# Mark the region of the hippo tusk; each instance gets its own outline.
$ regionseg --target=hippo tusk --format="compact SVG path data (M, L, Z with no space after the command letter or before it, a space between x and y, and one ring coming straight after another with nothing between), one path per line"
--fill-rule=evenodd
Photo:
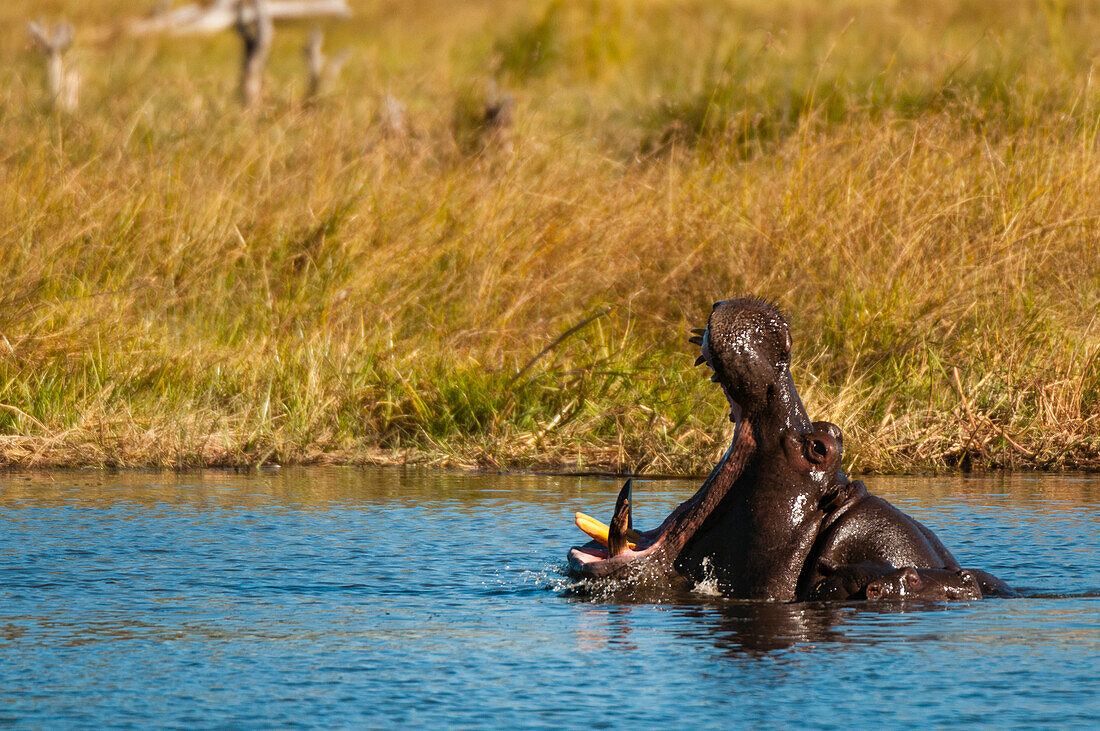
M738 480L756 449L756 444L749 419L743 419L740 406L731 401L731 417L736 425L733 439L725 454L696 493L676 508L657 529L641 534L630 528L626 537L637 545L626 544L628 551L615 555L590 547L573 547L568 558L572 571L590 578L607 577L635 566L649 565L662 566L669 571L674 571L674 562L694 533L713 512ZM610 528L594 518L578 512L575 519L579 528L600 545L608 548Z
M610 556L614 556L620 554L630 546L627 539L628 532L632 532L632 480L628 479L623 486L617 498L615 510L609 526L608 540L607 544Z
M610 527L597 519L582 512L577 511L575 515L575 525L588 536L602 545L608 548ZM626 536L631 539L627 544L627 548L632 550L637 547L637 543L640 539L640 535L636 531L630 530Z

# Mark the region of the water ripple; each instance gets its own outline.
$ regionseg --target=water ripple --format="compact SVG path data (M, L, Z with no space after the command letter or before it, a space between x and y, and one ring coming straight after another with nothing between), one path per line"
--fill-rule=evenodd
M630 725L841 727L864 715L883 725L1095 726L1100 720L1100 564L1100 480L1078 477L881 479L871 486L935 529L963 563L998 573L1029 597L943 605L779 604L731 601L703 592L584 595L564 572L564 553L579 537L572 525L572 511L609 512L619 483L610 480L387 470L316 469L252 476L213 472L194 475L57 475L11 480L0 487L4 525L0 543L0 724L40 726L474 726L491 725L620 727ZM637 523L654 524L695 487L692 483L637 482Z

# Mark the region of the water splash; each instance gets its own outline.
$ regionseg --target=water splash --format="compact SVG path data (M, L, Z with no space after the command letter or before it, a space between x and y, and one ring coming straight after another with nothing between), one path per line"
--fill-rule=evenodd
M692 593L697 595L711 597L721 597L722 593L709 556L703 558L702 565L703 579L695 584L692 588Z

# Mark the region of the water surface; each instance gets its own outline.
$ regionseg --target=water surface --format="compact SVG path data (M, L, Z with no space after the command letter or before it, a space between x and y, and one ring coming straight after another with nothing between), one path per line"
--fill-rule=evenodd
M609 516L620 482L596 478L482 475L431 471L321 468L241 475L230 472L0 475L0 723L38 727L165 726L389 727L394 725L607 727L633 725L727 727L745 722L764 727L886 725L1096 726L1100 721L1100 478L1093 476L872 478L869 486L933 528L964 565L993 571L1029 596L946 605L785 605L727 601L700 591L636 601L575 596L562 572L566 550L582 538L571 523L574 510ZM694 481L635 481L635 523L649 528L695 489Z

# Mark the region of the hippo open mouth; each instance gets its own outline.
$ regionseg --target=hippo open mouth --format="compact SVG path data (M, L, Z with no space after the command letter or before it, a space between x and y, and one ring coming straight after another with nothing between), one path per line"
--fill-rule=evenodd
M737 420L736 432L731 444L724 456L700 489L690 498L679 506L654 530L634 533L635 541L613 551L614 543L605 547L597 541L570 550L568 557L570 568L576 573L595 578L609 577L628 568L641 571L646 567L668 569L687 542L701 527L725 497L741 475L755 447L751 429L744 420ZM630 485L629 480L620 495L629 495ZM629 496L625 502L625 511L631 510ZM612 523L623 514L617 511Z
M629 481L620 494L610 526L578 513L577 525L596 540L568 552L571 573L584 578L612 578L633 583L667 582L678 577L695 583L713 579L720 590L735 596L785 599L793 597L795 583L820 523L823 499L840 483L839 467L841 448L839 429L826 423L811 424L790 375L791 334L787 322L775 306L752 297L716 302L703 329L690 339L702 352L695 365L708 364L729 405L735 433L728 449L696 494L675 509L654 531L634 531L631 524Z
M709 350L709 327L704 330L696 330L692 342L701 346L702 353L695 365L706 363L714 373L711 380L722 385L730 410L730 419L735 425L735 433L728 449L698 491L675 509L657 528L649 531L633 531L631 511L632 506L631 481L627 481L619 495L611 525L606 527L578 512L578 526L587 531L583 524L584 518L598 526L592 535L602 528L607 530L606 540L597 539L583 546L572 548L568 555L570 569L576 574L592 578L603 578L628 573L634 578L642 578L647 571L662 575L669 573L679 553L713 513L742 475L756 448L751 422L727 385L721 363Z

